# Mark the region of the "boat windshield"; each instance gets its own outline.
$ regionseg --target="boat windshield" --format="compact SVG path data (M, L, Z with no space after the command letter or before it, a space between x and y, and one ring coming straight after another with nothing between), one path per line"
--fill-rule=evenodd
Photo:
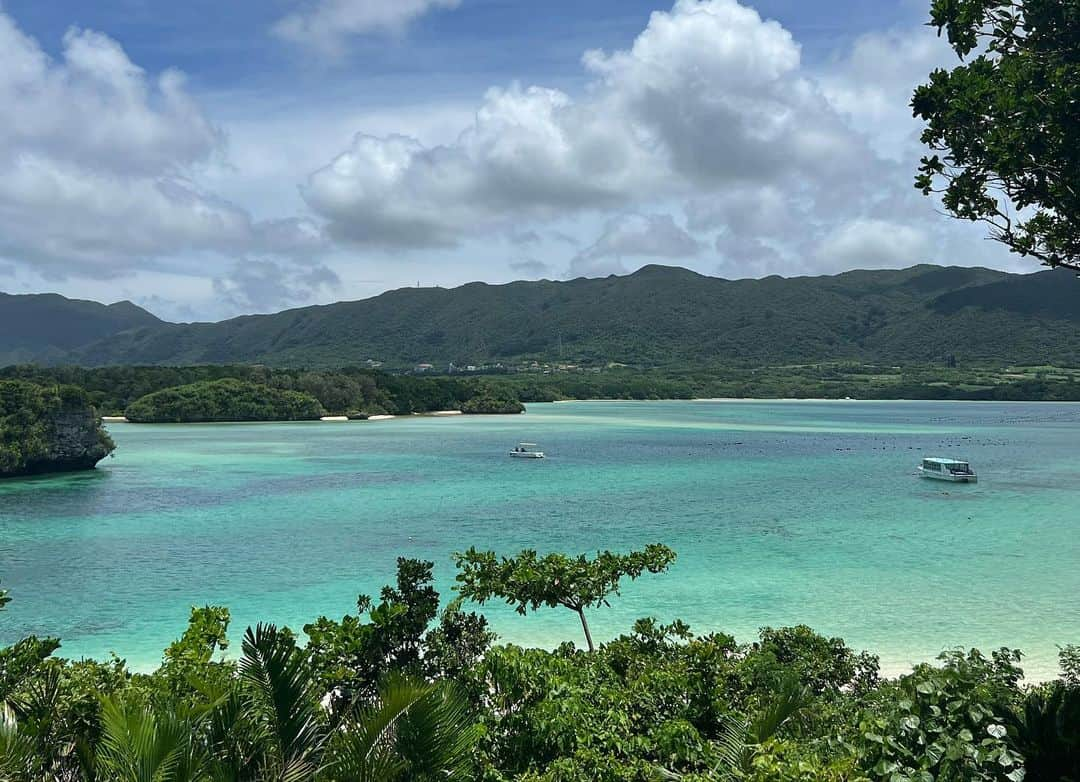
M948 465L951 472L958 473L967 473L971 471L968 463L958 462Z

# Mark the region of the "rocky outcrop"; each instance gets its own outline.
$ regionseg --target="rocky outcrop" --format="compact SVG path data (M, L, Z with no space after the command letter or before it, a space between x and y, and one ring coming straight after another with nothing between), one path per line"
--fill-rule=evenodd
M101 427L93 407L81 410L62 411L46 428L49 432L46 453L39 458L28 460L24 474L36 474L85 470L92 469L114 450L115 446Z
M95 410L80 389L62 386L49 388L19 381L0 383L0 478L92 469L116 447L103 428Z

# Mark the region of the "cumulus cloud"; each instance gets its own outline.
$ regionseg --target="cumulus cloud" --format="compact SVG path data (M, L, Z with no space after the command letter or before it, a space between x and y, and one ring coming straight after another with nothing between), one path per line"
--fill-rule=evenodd
M931 251L931 237L919 228L882 219L857 219L837 226L825 237L818 249L818 257L824 266L823 271L839 271L852 268L886 268L913 264L927 261Z
M377 137L358 134L351 146L326 167L312 174L301 192L310 207L329 221L329 232L337 238L359 244L446 248L478 230L492 231L523 218L549 219L581 209L619 206L645 180L655 163L616 120L588 105L580 107L559 90L515 87L489 90L475 121L452 145L428 147L406 136Z
M938 67L948 67L956 62L956 56L944 38L936 35L925 27L866 33L857 39L849 52L838 58L821 74L819 80L830 103L850 121L855 128L867 135L878 154L891 159L914 158L921 152L918 140L920 125L912 116L910 102L915 88L928 80L928 74Z
M567 271L571 274L607 274L660 258L733 277L812 273L856 266L902 265L927 260L979 263L992 251L976 229L941 218L912 185L917 128L907 109L910 89L950 54L927 28L865 34L845 53L807 65L791 32L735 0L677 0L669 10L655 12L626 49L585 52L581 60L584 88L577 92L514 83L487 89L475 109L457 104L437 118L426 104L356 116L327 100L285 132L265 128L259 110L231 108L230 146L176 71L149 73L133 63L118 43L96 32L72 29L55 59L0 12L0 265L16 263L16 279L111 279L138 270L145 286L183 278L188 299L214 291L233 310L270 309L332 294L340 280L326 264L330 253L348 251L351 264L394 257L376 276L398 285L438 259L441 285L484 276L488 265L508 271L499 248L512 250L510 270L529 277ZM333 56L355 35L398 32L423 13L455 6L459 0L293 0L275 33ZM277 208L299 180L307 216L282 216ZM364 256L372 247L395 252Z
M191 175L223 154L223 134L206 116L186 90L182 74L171 70L153 77L131 61L117 42L99 33L72 28L64 35L61 60L53 60L6 15L0 12L0 172L0 254L53 279L69 276L109 278L185 251L214 251L232 254L256 249L285 255L311 252L324 241L315 223L296 219L258 223L244 209L198 187Z
M624 273L626 269L623 263L624 257L642 258L687 259L697 254L701 248L700 243L676 224L670 215L624 214L608 220L601 235L596 242L576 255L570 262L569 276L574 277Z
M452 247L465 236L531 220L553 220L571 214L637 210L660 199L717 192L724 188L773 186L786 192L817 189L825 179L865 174L871 153L864 139L850 127L801 68L799 47L786 29L733 0L678 0L670 12L656 12L628 51L588 51L582 61L592 83L579 101L556 89L515 86L489 89L473 123L451 144L428 146L406 136L357 135L350 147L309 178L302 192L312 209L328 220L333 237L351 243L421 247Z
M273 33L284 40L310 48L331 57L338 57L343 54L347 40L351 36L368 33L400 33L413 20L435 9L452 9L459 5L460 0L316 0L279 20L272 29Z

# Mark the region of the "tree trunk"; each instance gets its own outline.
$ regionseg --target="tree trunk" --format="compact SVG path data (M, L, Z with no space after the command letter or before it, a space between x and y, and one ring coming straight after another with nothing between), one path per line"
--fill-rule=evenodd
M587 642L589 652L591 653L595 651L593 640L590 631L583 609L579 607L575 609L579 615Z

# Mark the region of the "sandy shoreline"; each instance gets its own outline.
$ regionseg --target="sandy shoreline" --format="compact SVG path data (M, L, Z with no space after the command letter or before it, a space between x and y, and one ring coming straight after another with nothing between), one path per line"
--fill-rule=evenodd
M333 415L323 416L318 419L297 421L208 421L186 422L168 422L164 424L170 426L187 424L192 425L251 424L268 424L325 422L335 423L376 421L428 417L453 417L467 415L461 410L441 410L428 412L403 414L402 415L388 414L373 415L366 418L351 418L345 415ZM131 423L125 416L103 416L99 419L105 424L126 424ZM138 424L142 426L162 425L159 423Z

